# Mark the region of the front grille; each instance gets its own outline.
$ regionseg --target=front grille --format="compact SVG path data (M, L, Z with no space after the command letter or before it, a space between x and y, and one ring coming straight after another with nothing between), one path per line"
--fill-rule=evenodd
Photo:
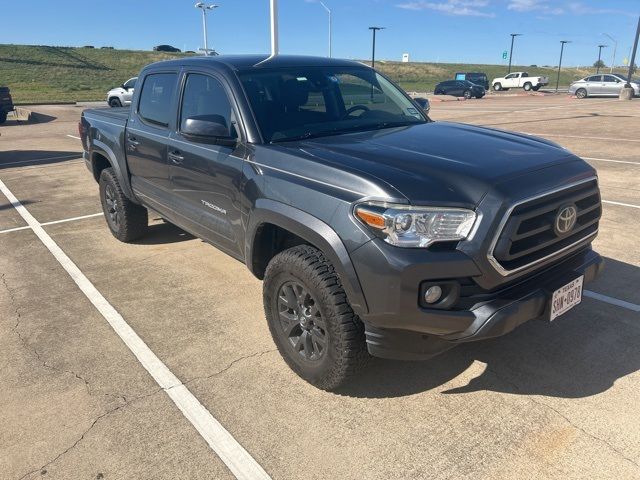
M597 180L594 179L517 205L511 212L493 248L492 255L495 260L506 273L521 269L567 249L596 234L601 213L601 203ZM557 235L554 229L555 220L560 209L568 205L576 205L577 221L575 227L566 235Z

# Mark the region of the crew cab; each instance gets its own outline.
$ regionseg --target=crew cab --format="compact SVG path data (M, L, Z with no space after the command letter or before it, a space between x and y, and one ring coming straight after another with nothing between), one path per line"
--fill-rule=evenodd
M598 230L601 208L596 172L585 161L550 141L524 135L462 124L432 121L422 107L381 73L353 61L312 57L251 55L185 58L149 65L142 70L130 109L91 109L83 112L79 126L86 164L97 183L108 229L120 241L132 242L147 234L149 210L243 262L263 283L263 301L268 328L283 358L296 373L318 387L331 390L345 384L372 356L400 359L426 359L461 343L503 335L533 318L550 322L580 303L583 286L602 270L602 258L590 248Z
M110 90L107 94L107 102L110 107L115 108L125 106L129 106L131 102L134 92L137 77L133 77L125 82L119 87L114 88Z
M549 81L549 78L545 76L531 76L526 72L513 72L515 73L510 73L504 77L494 78L492 82L492 86L495 91L506 90L513 88L521 88L526 91L530 91L532 90L537 91L542 87L548 85Z

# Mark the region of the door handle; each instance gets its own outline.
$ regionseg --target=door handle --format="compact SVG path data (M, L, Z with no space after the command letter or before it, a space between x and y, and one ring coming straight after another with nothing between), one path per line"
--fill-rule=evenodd
M127 144L129 151L135 151L138 146L139 146L140 142L138 141L137 141L136 137L131 136L127 136Z
M174 152L169 152L168 155L169 158L174 164L179 165L183 163L184 159L184 158L180 153L179 151L172 151Z

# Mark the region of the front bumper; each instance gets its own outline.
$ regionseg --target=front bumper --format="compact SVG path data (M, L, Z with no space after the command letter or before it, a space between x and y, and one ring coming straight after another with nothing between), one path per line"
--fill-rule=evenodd
M451 348L456 344L501 336L530 320L550 318L550 301L554 291L583 274L585 284L594 279L602 270L604 263L602 258L587 246L554 264L491 291L484 290L479 287L469 289L471 294L460 298L459 305L461 309L440 310L423 308L419 305L415 286L412 293L414 301L398 311L363 315L369 352L375 356L386 358L415 360L428 358ZM406 283L412 283L416 275L410 271L403 276L411 279ZM457 267L452 262L450 271L455 273ZM464 262L458 265L457 270L463 269ZM400 292L407 289L397 287Z

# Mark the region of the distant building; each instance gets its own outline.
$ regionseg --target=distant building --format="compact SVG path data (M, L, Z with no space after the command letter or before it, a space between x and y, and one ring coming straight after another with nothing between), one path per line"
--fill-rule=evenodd
M402 58L402 62L404 63L408 63L410 58L409 53L403 53Z

